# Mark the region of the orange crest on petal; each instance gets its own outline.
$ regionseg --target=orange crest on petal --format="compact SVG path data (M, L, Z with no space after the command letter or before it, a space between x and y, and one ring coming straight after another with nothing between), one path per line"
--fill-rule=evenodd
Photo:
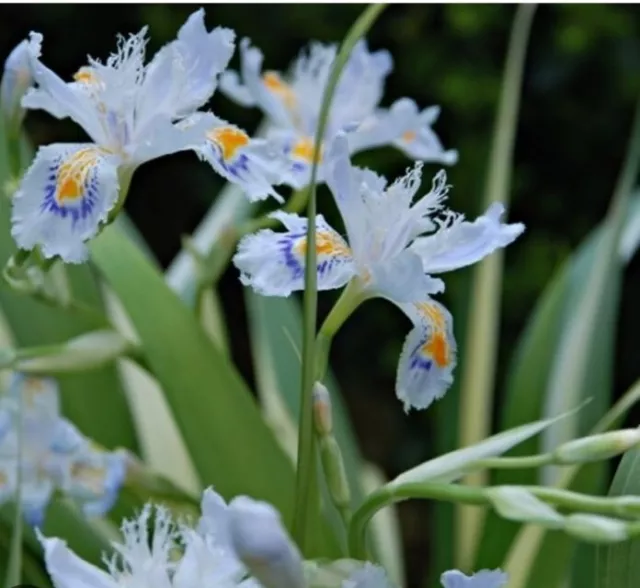
M314 139L307 137L300 139L293 145L291 152L292 156L303 160L309 163L312 163L314 158L315 150ZM322 161L323 155L321 148L319 157L319 161Z
M81 67L73 76L74 81L85 84L97 84L99 80L97 76L94 71L87 67Z
M436 364L440 367L445 367L450 363L449 352L449 346L443 331L435 331L432 335L422 347L423 353L432 357Z
M291 87L281 79L280 75L276 72L270 71L263 74L263 81L267 89L280 98L288 109L293 109L296 104L296 97L295 93Z
M402 135L402 140L408 143L412 142L416 139L416 135L417 136L415 131L410 130L405 132Z
M316 254L319 256L351 256L351 252L348 246L340 239L335 235L327 231L318 231L316 235ZM306 237L304 237L295 245L295 249L298 254L302 256L306 255L307 247Z
M249 139L248 135L239 129L232 127L220 127L212 130L207 133L207 138L218 145L222 151L222 156L225 161L231 160L239 149L249 144Z
M88 177L90 172L95 168L98 160L97 150L92 148L86 148L78 151L70 155L58 168L56 179L56 185L55 198L58 204L62 205L68 202L72 203L84 197Z

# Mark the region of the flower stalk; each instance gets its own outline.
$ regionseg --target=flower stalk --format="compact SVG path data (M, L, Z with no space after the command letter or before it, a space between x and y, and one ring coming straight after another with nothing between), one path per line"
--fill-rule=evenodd
M317 380L316 335L317 290L316 257L316 228L315 224L316 212L315 186L318 169L320 150L324 137L331 101L341 73L355 44L365 35L385 7L384 4L373 4L368 6L349 31L340 49L333 66L323 97L318 126L315 138L313 162L307 200L307 216L312 221L308 223L306 237L307 247L305 263L304 332L302 362L301 408L299 418L299 435L293 527L293 535L304 554L307 542L307 529L308 511L317 505L310 498L315 476L314 440L312 410L312 396L313 384Z

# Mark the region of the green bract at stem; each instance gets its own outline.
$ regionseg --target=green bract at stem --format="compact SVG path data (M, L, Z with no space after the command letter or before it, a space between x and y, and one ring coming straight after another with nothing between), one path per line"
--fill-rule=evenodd
M315 188L320 154L328 119L330 105L342 71L354 46L369 30L386 5L381 4L368 6L351 28L342 44L334 62L323 96L314 146L314 154L310 184L307 191L307 215L308 221L306 240L307 246L305 264L305 283L303 313L303 338L301 392L301 409L299 417L299 429L295 499L292 531L294 537L304 554L307 544L307 521L309 512L318 509L318 501L311 491L318 492L314 482L316 475L316 456L314 452L315 435L313 430L312 399L313 385L317 379L316 338L317 287L316 228L316 207Z

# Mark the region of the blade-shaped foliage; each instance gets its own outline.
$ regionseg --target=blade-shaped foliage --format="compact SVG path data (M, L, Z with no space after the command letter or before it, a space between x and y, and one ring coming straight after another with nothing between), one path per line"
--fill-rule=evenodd
M238 373L206 335L193 314L168 287L159 271L148 262L144 255L114 226L106 229L92 244L92 259L114 292L118 296L141 340L146 360L160 383L203 484L213 484L223 496L230 497L239 494L246 494L269 501L279 508L288 522L291 510L293 483L293 467L262 419L254 400Z
M633 588L638 585L638 579L640 575L640 539L608 546L597 547L595 588ZM634 449L625 454L617 470L609 492L610 496L629 495L640 495L640 449Z
M594 263L604 227L596 229L561 268L545 291L531 317L517 347L508 376L505 399L500 428L509 428L541 416L544 410L544 396L563 330L574 306L575 299ZM582 399L591 398L591 402L579 413L586 413L578 422L580 434L586 434L596 419L604 413L609 402L611 382L610 378L613 354L614 320L618 305L618 292L622 269L630 254L629 247L623 247L624 243L634 242L633 235L624 231L618 253L618 277L612 280L601 304L600 346L594 347L590 363L591 379ZM480 568L501 565L519 529L518 525L498 518L494 513L488 513L476 563ZM530 586L543 586L567 568L570 554L574 541L563 534L539 531L545 535L545 544L537 557L539 565L532 565L532 575L540 578ZM595 492L601 487L603 470L599 464L593 464L581 469L569 488L583 492ZM492 481L497 484L537 484L537 472L532 470L495 471ZM630 203L626 223L626 228L633 228L640 217L640 196L635 196ZM525 442L513 451L513 455L533 454L541 450L540 440L536 439ZM564 553L566 557L546 557L550 553Z

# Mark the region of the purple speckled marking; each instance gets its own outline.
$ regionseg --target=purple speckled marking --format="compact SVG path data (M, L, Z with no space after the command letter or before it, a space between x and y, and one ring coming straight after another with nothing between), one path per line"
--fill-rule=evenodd
M305 232L283 233L277 243L281 252L283 253L285 265L291 269L293 279L298 279L304 277L304 266L298 258L293 249L297 244L298 240L306 238L306 230ZM349 260L341 256L335 256L323 259L322 261L318 260L317 269L319 275L322 276L329 272L338 264L344 263Z
M416 369L421 370L430 371L433 365L433 361L429 359L424 358L421 352L422 347L423 347L427 340L427 336L423 336L418 344L410 354L410 358L409 369L412 370Z
M99 193L98 191L97 166L93 166L88 173L84 183L84 192L79 206L67 206L58 204L55 198L59 168L64 163L61 156L49 167L49 175L44 189L45 197L40 208L42 212L50 212L64 219L69 215L72 219L72 227L73 229L79 220L83 220L90 216L97 202Z
M223 156L221 147L214 141L210 139L209 144L213 152L215 157L225 171L231 175L239 179L242 179L242 174L249 173L249 158L245 153L241 153L236 157L229 161L225 160Z

